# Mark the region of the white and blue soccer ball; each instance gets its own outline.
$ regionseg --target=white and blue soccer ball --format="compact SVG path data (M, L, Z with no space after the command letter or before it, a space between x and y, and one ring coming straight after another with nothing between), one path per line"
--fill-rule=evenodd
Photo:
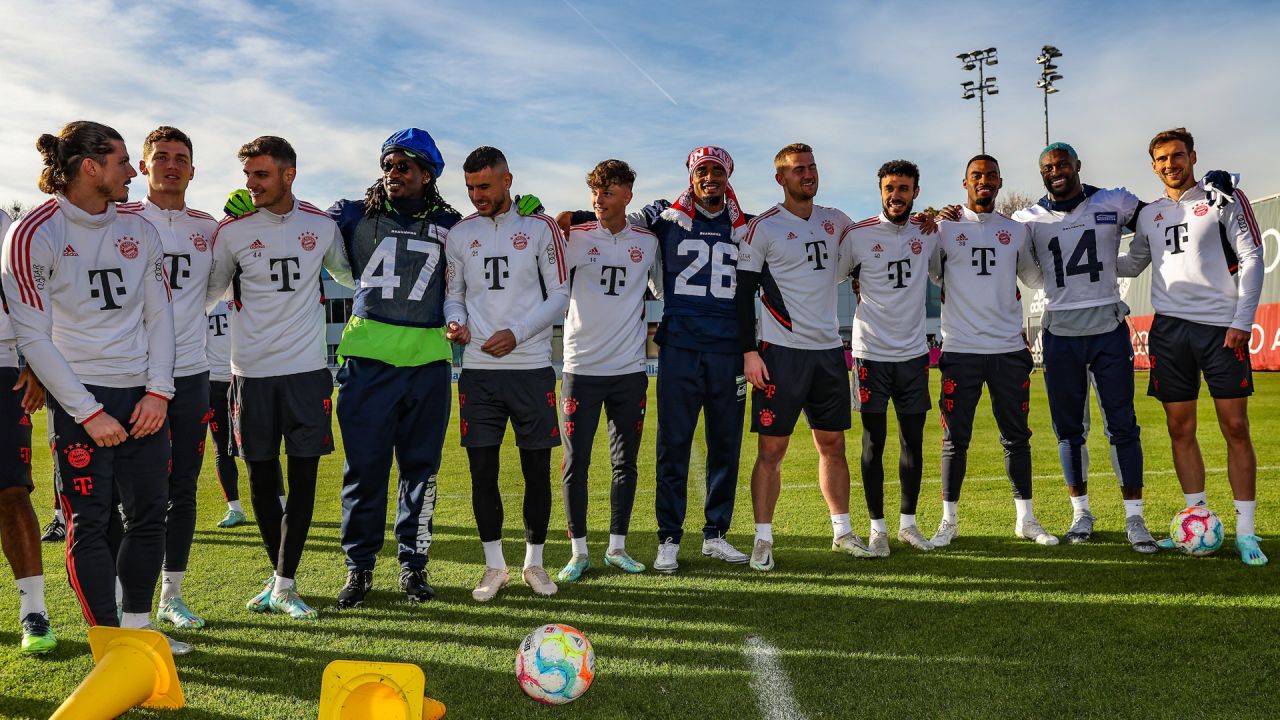
M522 691L536 701L551 705L565 704L578 698L590 687L596 672L594 651L587 637L575 628L562 624L550 623L541 626L526 636L517 650L515 661L515 673Z
M1174 544L1182 553L1192 556L1208 556L1220 549L1223 543L1223 526L1218 516L1205 506L1195 506L1183 509L1173 517L1170 528L1170 536Z

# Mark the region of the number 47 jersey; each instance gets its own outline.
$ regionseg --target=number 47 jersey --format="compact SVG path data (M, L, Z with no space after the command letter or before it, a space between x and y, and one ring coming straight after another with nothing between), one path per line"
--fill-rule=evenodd
M1013 219L1026 224L1031 233L1033 248L1044 277L1044 288L1047 298L1046 309L1054 311L1105 306L1122 301L1117 282L1116 263L1124 226L1130 223L1140 203L1137 197L1123 188L1103 189L1084 186L1085 200L1066 213L1050 209L1045 200L1015 213Z

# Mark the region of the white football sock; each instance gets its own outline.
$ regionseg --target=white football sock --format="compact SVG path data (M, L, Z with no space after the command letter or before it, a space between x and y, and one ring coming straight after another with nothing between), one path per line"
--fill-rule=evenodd
M1082 496L1070 498L1075 515L1080 515L1086 512L1090 511L1090 506L1088 496L1087 494Z
M55 510L54 516L57 521L65 524L64 511L60 508Z
M588 556L587 541L585 534L583 537L577 538L571 538L572 552L573 556Z
M1032 510L1032 499L1026 499L1014 498L1016 513L1016 523L1020 525L1027 517L1034 517Z
M1202 492L1196 493L1184 493L1184 497L1187 507L1207 506L1206 492Z
M886 521L883 517L879 519L870 519L870 528L872 532L876 532L887 533L887 526Z
M834 514L830 515L831 524L834 538L838 539L852 532L850 514L844 513L842 514Z
M943 501L943 519L948 520L954 523L958 522L958 501Z
M908 527L916 527L916 516L913 514L909 515L905 514L900 514L900 529L904 529Z
M615 550L625 552L626 535L620 535L610 534L607 552L611 552Z
M115 601L118 606L122 606L124 590L118 576L115 581Z
M526 553L523 567L528 568L534 566L544 566L543 556L544 544L536 544L526 543Z
M121 614L120 627L131 629L138 629L146 627L150 622L150 613L130 613L126 612Z
M16 582L19 594L20 602L19 621L32 613L37 613L43 615L47 618L47 612L44 594L44 579L42 574L19 579Z
M160 599L161 604L171 599L180 598L182 593L182 583L185 572L162 572Z
M757 541L762 540L772 544L773 542L772 523L755 523L755 538Z
M278 499L282 510L286 509L287 501L286 495L281 494Z
M507 568L502 550L502 541L501 539L482 543L483 550L487 567L498 569L502 569Z
M291 589L295 588L295 580L291 578L285 578L275 575L272 593L273 598L281 599L285 597Z
M1236 500L1234 502L1236 514L1236 531L1237 537L1255 534L1255 517L1256 501L1246 501Z
M1126 518L1136 516L1141 518L1143 515L1143 499L1125 499L1124 501L1125 514Z
M227 503L229 509L239 512L243 514L243 508L239 500L232 500Z

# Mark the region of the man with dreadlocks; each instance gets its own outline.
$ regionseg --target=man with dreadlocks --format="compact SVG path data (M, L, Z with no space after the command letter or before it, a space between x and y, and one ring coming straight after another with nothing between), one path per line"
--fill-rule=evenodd
M437 182L445 166L442 156L429 132L410 127L393 134L382 145L380 157L382 177L369 188L363 200L339 200L327 212L339 225L356 280L352 316L343 333L338 352L344 361L339 374L338 417L346 455L343 484L341 537L349 577L336 599L340 608L358 607L371 588L374 565L383 543L390 467L394 453L400 475L395 531L400 566L399 585L410 601L423 602L435 596L426 570L436 495L436 481L451 404L451 346L444 336L444 265L441 261L446 233L461 217L440 195Z

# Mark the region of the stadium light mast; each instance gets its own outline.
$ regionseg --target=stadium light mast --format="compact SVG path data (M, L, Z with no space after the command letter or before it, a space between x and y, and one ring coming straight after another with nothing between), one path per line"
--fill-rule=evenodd
M1049 145L1049 123L1048 96L1059 91L1052 83L1063 78L1054 62L1055 59L1061 57L1062 53L1055 47L1051 45L1046 45L1041 48L1041 53L1034 62L1042 66L1040 77L1037 81L1036 86L1044 91L1045 146Z
M979 101L980 113L980 142L981 152L985 153L985 96L998 94L995 76L986 77L984 73L985 66L993 66L997 64L997 50L994 46L983 50L977 50L960 54L956 57L961 61L963 69L967 71L978 70L979 79L976 84L972 80L962 83L963 99L972 99L976 96Z

